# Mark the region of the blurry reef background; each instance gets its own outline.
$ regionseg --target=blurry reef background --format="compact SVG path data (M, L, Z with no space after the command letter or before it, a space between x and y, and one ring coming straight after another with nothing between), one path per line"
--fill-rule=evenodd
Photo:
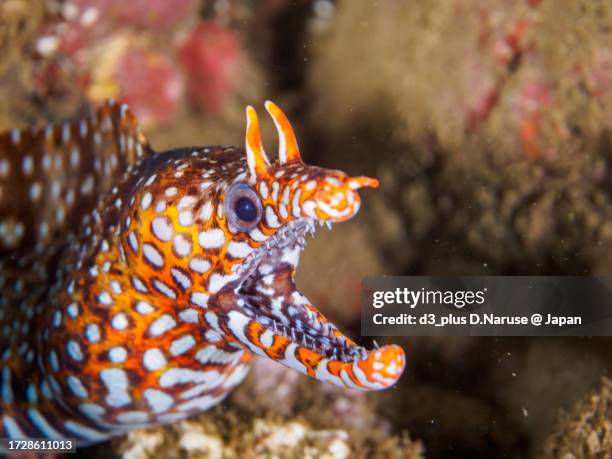
M359 284L364 275L500 274L612 275L612 3L608 0L427 1L231 0L3 0L0 9L0 128L35 125L77 117L109 97L129 103L156 149L209 144L243 144L245 105L272 99L289 113L307 162L380 178L381 189L364 193L364 209L355 220L319 234L308 245L297 277L302 289L322 311L355 336L359 336ZM82 457L165 458L362 458L607 458L612 456L611 338L404 338L394 340L406 348L409 368L398 386L384 393L362 394L326 386L269 362L257 360L249 378L223 405L199 417L172 426L132 433L126 438L79 452ZM274 153L277 139L271 121L264 119L264 144Z

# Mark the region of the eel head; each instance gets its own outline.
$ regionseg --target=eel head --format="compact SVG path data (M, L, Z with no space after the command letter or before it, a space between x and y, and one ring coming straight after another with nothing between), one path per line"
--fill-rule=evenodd
M306 165L301 159L294 133L286 117L276 105L268 101L265 106L273 119L279 134L279 159L270 163L262 146L257 116L252 106L247 108L246 154L248 170L246 176L234 180L223 192L224 223L230 236L243 250L230 251L233 264L231 270L235 279L223 286L209 301L208 307L216 313L212 321L218 330L241 346L258 355L270 358L284 365L321 380L342 386L365 390L376 390L390 387L398 380L405 366L404 352L399 346L389 345L370 350L360 346L341 332L296 289L294 276L306 238L319 226L347 220L358 212L360 206L359 187L378 187L378 180L366 177L351 177L340 171Z

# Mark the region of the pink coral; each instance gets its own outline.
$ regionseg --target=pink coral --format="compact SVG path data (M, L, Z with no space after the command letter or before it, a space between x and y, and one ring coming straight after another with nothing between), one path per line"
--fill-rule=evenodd
M120 86L119 99L129 105L143 124L150 123L161 123L167 121L175 115L182 90L182 82L180 74L172 60L165 55L153 50L145 49L129 49L124 53L118 65L116 79Z
M233 90L234 76L237 69L237 61L239 53L239 44L235 34L228 28L216 22L203 22L195 28L180 48L180 60L185 69L187 77L188 91L205 111L214 112L219 110L225 97Z

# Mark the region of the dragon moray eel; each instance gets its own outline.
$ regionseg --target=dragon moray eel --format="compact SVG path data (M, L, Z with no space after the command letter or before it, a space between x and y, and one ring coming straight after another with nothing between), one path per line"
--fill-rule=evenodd
M257 116L252 106L247 107L246 148L217 146L182 148L156 154L138 129L137 121L125 106L109 102L88 118L45 129L13 130L0 136L0 358L1 438L76 438L80 445L92 444L142 426L172 422L203 411L219 403L245 376L254 353L326 382L355 389L380 390L395 384L405 367L404 351L393 344L368 351L341 333L295 288L294 275L306 236L320 224L348 220L360 208L359 187L377 187L377 180L304 164L293 131L283 112L271 102L265 103L279 133L279 158L271 163L263 150Z

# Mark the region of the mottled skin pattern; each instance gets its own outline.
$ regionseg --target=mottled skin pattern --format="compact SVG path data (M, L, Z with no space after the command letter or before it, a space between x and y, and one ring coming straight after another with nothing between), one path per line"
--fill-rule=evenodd
M280 135L278 160L271 164L263 150L255 111L248 106L246 147L195 147L154 154L125 106L109 103L90 118L43 131L11 131L0 137L0 373L1 437L76 437L82 445L97 442L138 427L174 421L205 410L218 403L245 377L253 354L267 357L318 379L351 388L377 390L394 385L404 369L404 352L395 345L368 351L346 337L297 291L293 278L306 235L320 223L341 222L353 216L359 209L358 187L377 186L376 180L303 164L289 121L273 103L266 104Z

